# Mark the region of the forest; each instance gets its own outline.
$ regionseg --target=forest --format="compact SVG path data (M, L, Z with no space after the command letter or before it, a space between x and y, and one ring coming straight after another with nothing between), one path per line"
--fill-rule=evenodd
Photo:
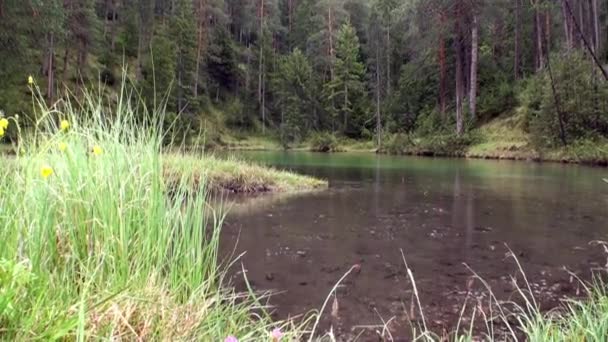
M498 118L507 119L507 130L522 132L529 147L538 150L575 146L592 147L603 146L608 135L607 86L608 7L599 0L231 0L95 0L33 1L1 0L0 5L0 109L7 115L19 114L27 118L30 94L23 79L32 74L49 105L59 104L68 96L78 97L78 87L94 85L109 93L119 88L124 76L135 86L141 101L151 108L163 107L184 136L200 137L203 130L209 143L222 141L223 132L276 137L284 147L296 146L312 137L319 145L332 144L333 136L370 141L386 152L400 153L426 147L439 152L458 153L459 149L484 140L475 130Z
M608 166L608 2L593 0L0 0L0 341L56 340L337 342L342 341L605 341L608 334L607 240L608 204L606 168L568 163Z

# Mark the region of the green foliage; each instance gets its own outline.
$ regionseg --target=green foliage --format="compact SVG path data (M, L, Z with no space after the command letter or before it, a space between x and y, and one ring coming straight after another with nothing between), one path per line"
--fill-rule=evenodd
M383 153L393 154L397 155L404 154L408 153L414 145L412 138L409 134L401 133L397 133L392 135L387 139L383 143L380 149Z
M336 47L336 60L334 68L334 78L325 85L324 91L326 96L332 104L329 112L335 113L337 119L341 121L341 127L342 131L346 136L353 137L360 137L364 126L368 118L368 109L367 98L364 87L364 82L365 66L359 61L360 47L359 40L353 27L349 24L344 24L338 34L338 39Z
M334 152L339 152L340 149L337 138L333 134L326 132L320 132L312 135L309 142L310 150L314 152L321 152L325 153Z
M314 89L316 89L312 68L307 59L300 50L296 48L293 53L282 58L279 63L277 71L273 78L273 88L281 113L281 141L284 146L297 142L306 137L308 133L316 124L316 119L313 115L314 109L317 106L314 93Z
M570 144L580 139L608 136L608 114L604 109L608 104L608 84L600 80L588 57L580 53L571 52L553 60L552 69L555 95L552 88L552 82L548 71L542 74L540 102L528 101L530 129L536 145L542 147L551 147Z
M176 64L176 52L175 43L171 40L167 26L162 26L158 28L151 45L152 46L150 56L145 62L142 69L142 96L148 108L153 109L159 108L166 103L167 110L171 112L176 112L175 88L173 86Z

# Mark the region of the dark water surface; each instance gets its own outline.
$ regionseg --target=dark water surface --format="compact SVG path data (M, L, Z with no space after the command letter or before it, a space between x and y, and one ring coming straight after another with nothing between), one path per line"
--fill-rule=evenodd
M324 330L331 324L342 336L354 336L365 326L377 325L392 319L390 325L393 336L407 336L412 310L412 289L401 255L402 250L414 274L428 323L437 331L452 330L468 289L478 296L483 296L481 284L467 285L472 272L463 265L468 265L487 281L499 298L513 298L513 288L508 277L516 272L513 259L507 257L507 244L518 257L544 306L551 307L560 296L577 294L577 285L564 270L564 266L586 278L590 268L603 266L607 260L601 249L589 242L608 239L608 185L601 180L608 172L604 169L575 166L518 162L379 156L371 154L318 154L299 152L240 152L240 157L280 168L328 179L330 186L328 190L311 193L266 195L253 199L237 201L228 216L222 242L223 253L227 255L236 245L236 253L247 252L241 260L255 289L281 291L270 300L277 318L298 315L320 307L335 283L352 265L360 264L360 272L350 275L337 293L337 318L330 314L332 305L327 309L323 323ZM233 281L238 288L244 289L243 277L235 269Z

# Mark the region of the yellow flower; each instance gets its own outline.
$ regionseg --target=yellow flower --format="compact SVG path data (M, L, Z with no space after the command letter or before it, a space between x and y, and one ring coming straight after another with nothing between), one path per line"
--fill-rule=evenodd
M63 142L59 142L57 147L59 151L63 152L66 151L67 147L68 147L67 143Z
M69 129L70 128L70 124L69 121L65 120L62 120L60 123L60 127L61 131L65 131Z
M99 156L103 154L103 151L101 147L96 145L95 145L92 150L93 154L97 156Z
M9 121L5 118L1 118L3 119L0 119L0 128L7 129L9 125Z
M53 169L49 166L47 165L41 166L40 173L43 179L47 179L49 177L54 173Z
M5 135L5 131L4 128L0 127L0 138L4 136Z
M31 75L29 76L28 77L28 83L29 85L33 85L34 83L34 79Z

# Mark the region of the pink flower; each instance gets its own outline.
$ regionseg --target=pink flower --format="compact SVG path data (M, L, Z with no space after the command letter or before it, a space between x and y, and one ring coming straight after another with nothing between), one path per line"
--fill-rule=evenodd
M238 339L234 336L230 335L225 338L224 342L238 342Z
M271 337L273 342L279 342L284 335L280 328L274 328L271 333Z

